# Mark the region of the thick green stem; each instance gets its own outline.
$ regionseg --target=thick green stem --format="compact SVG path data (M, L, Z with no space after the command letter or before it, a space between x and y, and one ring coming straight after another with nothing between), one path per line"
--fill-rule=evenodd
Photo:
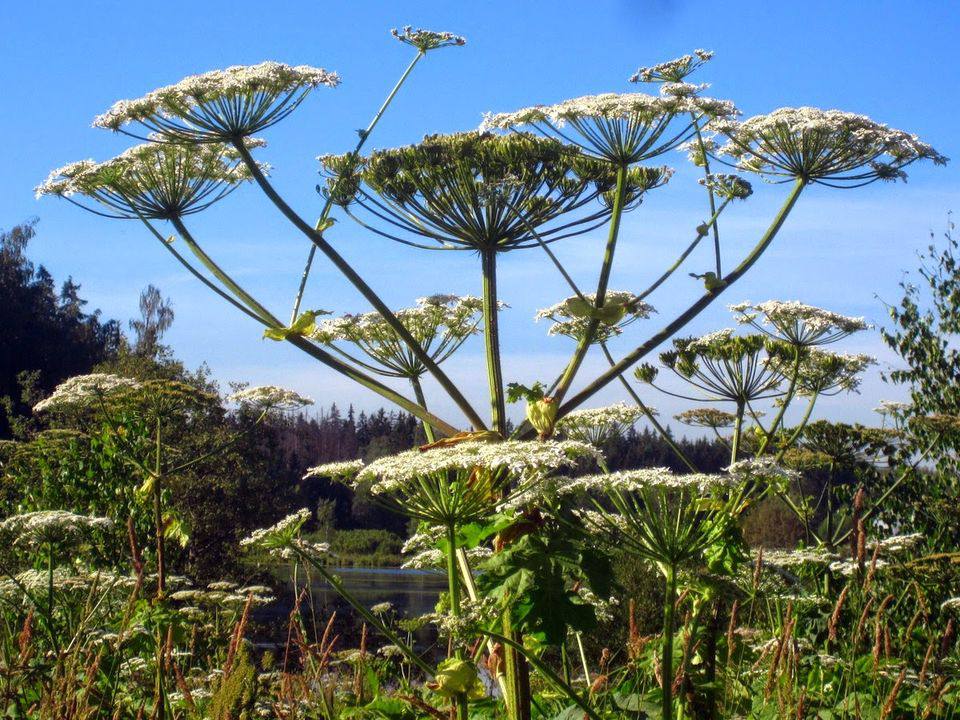
M451 615L455 618L459 618L461 614L460 585L457 564L457 534L455 525L451 523L447 528L447 540L448 546L446 554L449 598ZM469 712L468 701L466 695L459 695L454 701L458 720L468 720ZM461 661L464 657L463 650L458 646L455 651L455 657Z
M574 409L598 392L650 352L675 334L707 307L726 289L746 273L757 261L772 242L783 225L800 196L805 186L803 180L797 180L788 196L773 221L752 251L734 270L724 277L720 286L708 291L685 311L648 340L628 354L577 394L565 402L558 411L560 418ZM528 429L523 433L524 437L534 434L532 430Z
M744 414L745 410L745 403L740 400L737 404L731 447L731 452L730 465L736 463L738 459L739 450L741 439Z
M155 449L155 462L153 482L153 505L156 539L157 565L157 600L163 599L165 591L165 544L162 509L162 479L161 466L162 450L160 421L158 417L156 426Z
M799 375L799 371L803 356L800 348L796 347L794 349L795 355L790 382L779 411L769 429L764 435L764 437L757 452L757 457L761 456L766 448L783 419L787 409L793 399Z
M608 236L593 305L598 309L603 307L612 267L624 206L626 187L627 165L621 165L618 169L614 198L608 231ZM553 393L554 400L559 403L563 398L580 368L599 325L598 319L591 319L583 336L579 340L573 356L566 367Z
M379 121L415 66L425 55L425 51L420 50L409 64L368 125L364 130L358 131L359 139L353 150L353 154L359 153ZM294 323L299 315L300 307L316 252L317 246L312 244L309 251L292 311L290 323ZM318 224L323 223L328 217L333 205L334 192L331 192L325 202L321 212Z
M662 687L662 720L673 720L673 699L672 688L674 677L673 665L674 649L676 590L676 569L672 565L665 570L665 591L663 609L663 633L661 663Z
M410 382L414 390L416 400L418 404L426 410L427 408L425 397L419 378L416 376L411 376ZM425 436L428 443L432 443L436 440L433 429L430 423L422 419L421 421Z
M233 144L254 179L264 193L290 222L314 243L344 276L366 299L411 350L465 415L468 421L478 430L486 429L486 425L459 390L384 302L341 255L329 244L322 234L305 222L276 192L250 154L242 138L237 138Z
M505 435L506 427L506 416L500 351L496 265L496 249L491 248L481 251L483 284L482 288L483 304L483 320L486 351L486 359L491 409L492 427L498 432Z

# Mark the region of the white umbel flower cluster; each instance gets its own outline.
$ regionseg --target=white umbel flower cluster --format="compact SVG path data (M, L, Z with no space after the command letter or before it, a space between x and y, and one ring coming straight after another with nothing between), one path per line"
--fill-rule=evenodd
M240 546L271 550L280 549L289 545L299 532L304 523L311 517L311 512L304 508L283 518L272 526L255 530L251 534L240 541Z
M596 446L601 446L612 438L622 436L644 413L638 405L630 406L622 402L610 406L575 410L562 417L556 424L556 429L568 438L589 443Z
M294 410L314 403L310 397L301 396L294 391L277 386L268 385L247 388L234 393L227 397L227 401L242 405L248 405L267 409L286 410Z
M33 408L34 412L40 412L86 406L96 400L125 391L133 390L139 387L139 383L132 379L105 373L94 373L85 375L75 376L58 385L49 397L37 403Z
M507 477L520 478L543 474L565 467L573 467L581 459L598 460L599 452L588 444L572 440L537 442L512 440L500 442L464 442L449 446L433 448L427 451L411 450L376 460L361 470L357 477L358 482L370 481L374 483L371 489L375 494L389 493L403 489L408 482L423 477L472 472L479 469Z
M339 74L324 69L304 65L294 66L269 61L249 66L235 66L187 77L175 84L159 88L138 99L119 101L92 122L94 126L117 131L130 123L138 123L170 141L189 142L223 142L235 137L250 135L277 122L294 110L310 91L320 86L335 87L340 83Z
M512 129L529 125L543 134L573 143L590 155L621 164L630 164L645 161L679 147L695 136L702 120L729 119L739 114L732 102L689 94L673 94L651 95L643 93L607 93L570 99L554 105L539 105L512 112L486 115L480 129Z
M107 530L113 527L113 521L108 518L83 515L61 510L46 510L11 516L0 522L0 542L18 547L35 549L49 543L57 544L72 540L96 530Z
M303 476L303 479L314 477L337 479L348 479L354 477L364 466L364 461L360 459L334 462L333 462L309 468Z
M795 301L780 301L773 300L755 304L747 301L729 306L739 323L751 325L763 333L801 347L829 344L844 338L853 333L867 329L870 325L861 317L851 317Z
M644 492L649 490L705 493L718 489L726 488L737 483L738 479L726 475L699 473L677 474L666 468L643 468L641 469L618 471L606 474L597 474L568 479L563 488L564 492L581 492L614 490L621 492Z
M328 319L318 324L311 338L330 347L354 362L385 376L414 378L425 374L426 368L380 313L371 312ZM398 310L395 315L433 360L439 364L456 352L469 337L477 333L482 316L482 299L472 296L435 295L417 299L415 307ZM339 344L350 343L376 364L354 357ZM506 306L500 302L500 309Z
M764 564L784 568L823 567L827 566L839 559L838 555L821 548L802 548L793 550L765 549L754 554Z
M713 58L715 52L697 48L693 53L649 67L640 67L630 79L631 82L653 83L657 82L669 84L680 83L697 69Z
M720 156L729 156L737 168L774 177L793 178L838 187L854 187L878 180L906 179L903 168L917 160L928 159L939 165L945 164L948 159L916 136L876 122L865 116L847 112L809 107L784 107L765 115L754 116L740 123L725 120L713 123L713 127L728 137L728 142L718 150Z
M674 415L675 419L684 424L689 426L716 429L733 427L737 415L714 408L693 408Z
M835 353L815 348L807 349L799 367L797 382L797 394L810 396L814 394L833 395L843 392L857 392L860 385L862 373L877 362L874 357L864 354ZM778 360L778 364L783 362Z
M462 46L466 44L466 38L447 31L434 31L421 28L414 29L411 25L406 25L401 30L395 29L390 30L393 37L402 42L416 48L422 53L439 48L451 46Z
M155 142L148 142L131 147L115 158L99 163L89 160L72 163L52 171L46 180L35 189L36 196L53 195L70 200L78 195L89 197L107 208L92 211L113 218L130 218L167 219L200 212L227 195L252 176L247 166L241 162L235 150L223 144L185 145ZM248 147L260 147L266 144L259 140L249 140ZM268 166L260 164L261 169L266 170Z
M590 293L579 296L572 296L552 306L539 310L535 316L535 321L550 320L552 324L548 331L548 335L562 335L579 341L585 336L592 320L598 320L592 339L593 343L603 342L622 333L623 329L637 320L649 318L656 310L633 293L628 291L608 290L605 295L603 307L598 310L594 307L597 295Z

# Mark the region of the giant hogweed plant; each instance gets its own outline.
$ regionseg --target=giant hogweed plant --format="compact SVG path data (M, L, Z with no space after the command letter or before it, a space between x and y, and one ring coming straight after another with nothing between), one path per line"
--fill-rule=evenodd
M316 469L369 482L383 501L439 532L449 583L450 615L463 618L462 594L481 602L466 550L490 535L500 554L531 545L546 526L563 523L564 507L539 500L564 485L557 473L588 454L582 440L555 441L555 431L575 433L574 411L611 382L619 382L655 427L661 426L624 374L678 332L749 271L774 241L804 192L813 184L842 189L905 178L905 168L922 159L942 165L947 159L914 136L852 113L806 107L784 108L741 121L734 103L704 95L707 86L686 79L713 57L705 51L639 70L630 80L654 86L655 92L606 93L487 116L479 130L431 136L412 146L363 153L380 120L419 63L440 48L465 44L457 35L407 28L393 34L413 51L413 57L349 153L322 155L318 209L307 218L284 200L269 181L267 164L254 158L265 144L256 136L287 117L316 90L334 89L341 78L325 69L268 62L196 75L109 108L93 124L144 141L110 161L82 161L55 170L36 192L64 198L100 215L137 221L188 271L225 301L264 327L264 337L288 343L418 417L432 444L364 468ZM777 474L768 467L746 478L736 473L694 485L664 477L602 475L582 487L597 505L595 523L631 538L627 547L662 570L667 582L661 675L662 717L673 718L677 705L670 688L677 569L732 543L730 519ZM782 457L797 438L784 429L784 411L795 397L842 389L863 362L831 356L814 346L832 334L791 335L766 313L781 337L721 335L677 343L664 359L667 366L716 400L733 403L731 462L743 457L745 417L759 429L752 452ZM249 182L256 185L310 244L286 323L210 254L187 226L190 218ZM509 393L503 376L498 267L516 249L544 254L574 294L540 314L554 333L571 338L575 345L565 366L530 389L515 384ZM479 257L478 298L427 297L413 310L394 312L331 241L338 212L371 233L415 250L475 252ZM610 288L625 216L652 202L674 173L663 161L681 149L701 171L706 218L692 223L691 238L672 264L651 276L634 278L635 291ZM503 603L501 620L459 623L487 642L511 718L531 718L530 665L592 719L600 713L529 646L537 632L522 612L529 583L517 582L494 593ZM702 244L712 255L697 298L616 360L607 340L638 331L653 312L650 299ZM745 256L733 258L720 239L723 215L753 192L745 174L786 186L782 203ZM317 322L326 310L301 308L318 251L353 285L374 313ZM466 719L476 688L471 653L458 641L447 663L434 669L388 634ZM476 331L484 340L490 412L477 410L440 366ZM581 291L552 248L600 228L607 234L595 281ZM318 550L296 540L301 515L253 540L290 552L322 569ZM420 379L428 375L460 411L462 419L440 417L428 408ZM588 352L599 345L610 368L572 392ZM509 433L506 408L508 399L527 399L527 419ZM761 426L756 402L775 398L781 402L771 423ZM576 587L573 561L564 567L533 565ZM698 415L698 423L720 429L724 410ZM389 379L406 378L415 394L412 400ZM358 604L362 616L385 634L390 630ZM702 487L717 495L716 504L702 499Z

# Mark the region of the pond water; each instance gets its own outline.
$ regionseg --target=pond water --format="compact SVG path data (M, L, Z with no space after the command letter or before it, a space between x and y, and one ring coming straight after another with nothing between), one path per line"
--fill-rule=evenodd
M386 568L344 567L331 569L343 582L347 590L360 602L370 607L379 603L391 602L398 618L412 618L432 612L440 595L447 587L446 575L436 571L390 567ZM295 585L288 565L275 568L277 600L269 606L255 610L254 619L277 628L285 623L293 607L297 593L309 584L310 592L304 607L305 616L312 619L311 624L320 631L335 611L336 615L335 632L340 633L346 644L357 641L362 620L356 613L320 575L299 569ZM417 642L431 646L435 640L435 633L429 625L416 633Z

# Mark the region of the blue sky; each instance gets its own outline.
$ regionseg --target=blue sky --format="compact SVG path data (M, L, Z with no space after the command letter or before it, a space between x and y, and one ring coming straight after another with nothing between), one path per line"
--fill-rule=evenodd
M591 93L637 89L625 82L635 69L704 47L717 56L695 79L712 83L711 94L734 100L746 116L788 105L811 105L855 111L920 135L948 157L960 157L956 128L960 107L960 82L953 51L960 32L960 5L941 2L804 3L627 1L479 2L192 2L136 3L89 0L81 5L51 2L7 4L0 13L5 31L0 159L0 227L39 215L39 233L30 253L60 280L71 274L92 306L123 320L136 314L139 290L153 282L171 297L178 317L167 339L190 366L207 360L218 379L289 385L321 401L370 408L382 404L290 348L260 339L259 329L188 276L137 223L101 219L54 199L35 201L32 190L51 168L82 158L106 159L129 146L125 137L90 128L91 119L119 98L135 97L192 73L268 59L321 66L342 73L342 87L318 90L293 116L265 133L274 183L293 206L310 219L319 211L316 155L347 150L410 58L410 50L389 37L389 29L406 23L465 34L468 46L438 51L421 63L370 141L370 148L416 142L423 134L476 128L483 114ZM739 300L796 299L884 323L884 301L896 301L902 271L916 266L916 252L957 206L960 178L955 165L911 168L909 183L845 191L817 187L806 193L776 242L755 268L691 327L695 333L729 325L725 305ZM306 242L253 187L243 189L196 219L191 226L202 244L278 314L287 317L307 249ZM402 306L433 292L479 293L478 262L471 254L428 254L369 237L346 219L327 235L393 307ZM691 228L705 219L703 199L681 153L664 160L679 168L673 181L627 218L612 288L642 288L689 241ZM531 319L536 309L564 297L564 286L540 252L508 254L502 264L507 380L551 378L572 348L563 338L549 338ZM766 186L729 213L723 226L727 264L732 266L755 241L782 198L784 188ZM316 267L304 305L342 312L366 310L363 300L321 260ZM661 313L649 322L635 324L617 346L623 353L697 295L698 283L681 273L651 299ZM585 284L596 278L601 232L555 246L561 257ZM868 419L878 399L896 394L872 376L861 395L826 402L823 409L845 419ZM483 374L479 343L471 343L448 369L482 406ZM875 333L845 342L843 349L885 355ZM697 253L686 270L707 270L710 257ZM678 407L651 395L650 402L670 414ZM596 357L587 364L584 380L603 367ZM441 414L450 407L435 395Z

